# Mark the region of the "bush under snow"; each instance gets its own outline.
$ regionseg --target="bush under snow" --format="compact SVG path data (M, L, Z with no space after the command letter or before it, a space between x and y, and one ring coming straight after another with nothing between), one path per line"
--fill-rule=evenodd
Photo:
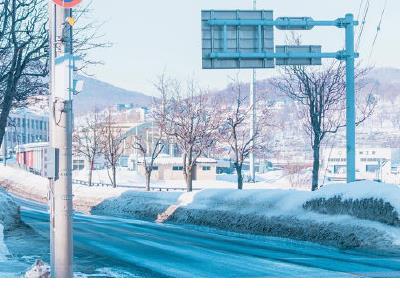
M172 193L160 193L128 192L119 197L104 202L91 211L96 214L120 216L130 216L136 218L158 220L178 223L208 226L227 230L310 241L342 248L372 248L389 249L400 248L400 230L399 226L400 196L400 187L371 182L356 182L358 183L328 186L314 193L291 190L246 190L242 191L217 189L188 194Z
M304 209L324 214L333 215L350 215L360 219L375 221L390 225L400 227L400 221L399 217L400 207L400 189L398 186L372 182L363 181L346 185L333 185L327 186L318 191L313 194L312 198L303 205Z

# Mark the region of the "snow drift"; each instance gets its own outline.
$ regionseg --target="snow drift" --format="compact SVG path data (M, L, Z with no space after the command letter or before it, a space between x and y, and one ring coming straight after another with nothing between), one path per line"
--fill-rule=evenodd
M179 197L182 193L177 193L173 192L169 193L157 192L145 192L133 191L124 193L120 196L109 199L92 208L91 213L98 215L108 215L120 217L131 217L146 220L155 220L159 214L163 212L176 202Z
M0 261L6 261L9 254L7 247L4 242L4 231L9 231L16 227L20 222L19 208L12 200L10 196L0 189Z
M207 226L240 232L310 241L345 249L350 248L359 248L400 250L400 230L398 213L400 208L400 187L370 182L358 182L347 185L332 185L313 193L293 190L246 190L242 191L221 189L209 190L189 194L169 193L145 193L131 192L125 193L122 197L109 200L96 207L92 212L99 214L121 216L155 220L160 221Z
M20 218L20 213L18 205L13 201L11 196L10 196L5 192L1 189L0 190L0 222L3 226L5 231L8 231L13 229L19 225L21 223Z

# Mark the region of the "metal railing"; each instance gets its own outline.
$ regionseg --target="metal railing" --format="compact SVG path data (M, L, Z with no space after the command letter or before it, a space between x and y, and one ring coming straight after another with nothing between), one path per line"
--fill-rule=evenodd
M180 187L167 187L155 186L151 186L150 189L152 191L186 191L186 188ZM119 185L117 184L116 188L126 188L131 189L146 190L146 186L132 185ZM105 183L93 182L92 185L94 187L113 187L113 185L109 183ZM82 180L72 180L73 184L76 184L85 186L89 186L89 182ZM203 189L197 188L193 188L193 191L198 191Z

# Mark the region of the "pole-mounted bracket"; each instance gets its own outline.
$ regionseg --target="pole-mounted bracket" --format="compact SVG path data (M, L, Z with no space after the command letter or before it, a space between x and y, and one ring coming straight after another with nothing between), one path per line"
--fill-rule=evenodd
M353 26L358 26L359 24L359 22L357 21L350 21L346 18L340 18L336 19L336 26L339 28L346 28L349 24L353 23Z
M342 61L347 59L348 58L352 56L352 54L350 54L345 50L341 50L337 52L337 56L335 57L339 60L343 60ZM354 58L359 58L360 54L355 52L354 54Z

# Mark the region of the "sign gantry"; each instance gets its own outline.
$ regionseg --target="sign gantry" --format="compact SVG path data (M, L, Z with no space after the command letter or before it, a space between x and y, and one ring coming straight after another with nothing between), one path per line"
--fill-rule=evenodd
M355 59L358 55L354 50L354 26L358 25L352 14L348 14L343 18L327 21L321 21L308 17L282 17L274 19L272 10L203 10L201 14L202 28L202 61L203 69L247 69L272 68L276 66L299 65L321 65L323 58L338 59L346 62L346 108L347 126L346 130L347 142L347 181L352 182L356 181L355 172L355 84L354 73ZM346 49L335 52L322 52L321 45L282 45L274 46L274 28L281 30L310 30L316 27L334 27L345 29Z

